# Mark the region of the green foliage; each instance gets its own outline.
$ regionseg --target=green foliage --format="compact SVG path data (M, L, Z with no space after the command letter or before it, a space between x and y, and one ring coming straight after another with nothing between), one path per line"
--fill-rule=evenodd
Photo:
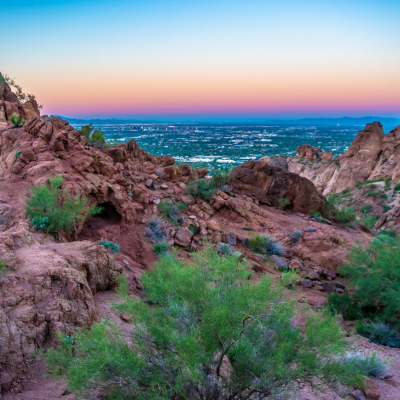
M207 201L211 198L212 195L218 190L225 191L225 186L229 181L232 178L231 175L217 174L210 179L201 179L194 181L189 182L186 189L187 193L195 197L199 196L200 197Z
M7 269L6 270L6 265L4 260L0 260L0 275L4 274L5 273Z
M294 234L291 236L290 237L291 242L294 244L298 242L302 236L302 232L298 230L295 230Z
M350 190L349 189L345 189L343 190L342 191L342 195L345 195L349 194Z
M382 193L381 192L380 197L386 200L388 199L388 197L386 193Z
M165 230L164 223L160 218L152 217L148 222L148 226L145 231L144 234L147 239L155 243L160 243L166 240L166 234Z
M194 225L196 224L192 224L189 226L189 230L194 234L195 234L199 233L201 229L200 226Z
M60 189L63 180L62 176L57 176L53 178L49 178L49 185L46 184L34 187L30 187L31 196L26 201L26 215L31 219L34 229L50 232L58 231L65 229L69 232L73 231L75 225L80 221L84 220L90 216L101 212L101 207L87 207L87 198L76 198L72 199L65 190Z
M15 157L18 158L20 155L21 154L21 150L19 150L15 153Z
M304 323L301 328L296 322L296 309L279 288L273 288L271 278L262 275L256 286L252 282L248 265L237 257L226 255L220 257L214 250L208 248L203 252L195 254L192 261L177 260L170 256L161 258L152 271L146 271L143 277L144 298L129 297L126 278L121 277L119 294L121 301L115 308L131 317L134 326L129 333L106 321L93 326L91 330L81 330L66 341L64 335L60 336L58 349L48 349L44 356L53 375L64 374L71 390L88 392L94 389L104 398L149 400L174 399L200 399L208 400L247 399L253 394L260 398L279 398L295 393L297 382L307 383L316 390L340 392L345 387L362 386L364 378L353 360L345 360L347 347L343 332L333 316L311 311L303 315Z
M249 239L249 248L254 252L259 254L268 255L282 255L285 250L281 243L272 238L265 236L257 236Z
M116 244L111 241L98 241L98 244L103 246L107 249L110 249L111 253L118 254L119 254L120 246Z
M291 202L286 198L279 198L277 204L277 208L281 210L285 209L285 208L291 204Z
M391 208L391 206L387 205L382 205L383 211L384 213L388 212Z
M281 276L280 284L284 287L291 288L289 289L293 288L293 284L294 285L302 279L302 277L295 271L293 271L289 270L291 271L286 271L282 273L282 278Z
M400 329L400 238L394 238L392 232L384 230L379 232L378 236L373 240L368 248L356 247L352 249L349 259L349 264L339 269L340 273L349 279L352 285L356 288L356 292L351 296L346 295L341 297L336 294L332 295L329 300L331 307L339 312L343 313L344 318L349 319L369 320L373 322L381 322L396 330L399 335Z
M356 188L362 188L363 186L363 184L359 182L356 182L355 185Z
M172 203L172 201L168 202L165 201L158 204L157 208L160 214L165 217L176 223L179 219L181 215L181 212L188 208L187 207L182 201L177 204Z
M369 212L371 208L371 204L368 203L366 204L362 207L360 211L364 213L365 213Z
M357 219L354 207L351 206L347 208L343 207L339 208L336 213L336 221L341 224L345 225L353 222Z
M363 222L366 227L370 229L373 229L378 218L371 215L366 215Z
M396 347L400 347L400 335L398 330L389 325L382 322L369 322L365 323L361 321L357 326L357 332L363 336L369 338L372 342L387 346Z
M400 184L396 184L393 190L395 191L399 191L400 189Z
M159 242L154 245L153 249L155 253L156 254L160 256L164 255L168 253L170 249L170 247L169 243L165 242Z
M365 192L368 196L375 197L379 194L378 193L374 191L370 190L366 190Z
M353 353L349 353L343 360L344 363L351 362L354 368L358 370L365 376L372 377L376 377L382 379L386 376L387 370L388 365L374 353L369 357L365 356L365 354L360 352Z
M96 145L99 147L106 147L108 146L105 140L103 131L95 130L95 129L92 123L82 127L80 131L81 136L84 136L86 140L86 144L90 146Z
M10 118L10 120L14 126L15 127L20 127L24 125L26 121L25 120L24 118L20 117L20 115L16 113L13 113Z

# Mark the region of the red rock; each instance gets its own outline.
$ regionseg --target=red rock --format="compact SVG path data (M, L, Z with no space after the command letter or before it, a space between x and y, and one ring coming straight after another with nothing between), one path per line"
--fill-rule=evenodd
M193 236L193 234L188 228L184 228L182 227L180 228L179 228L175 235L175 244L176 244L183 247L189 247Z
M364 393L367 400L379 400L380 398L380 391L379 387L370 379L367 379L365 384Z

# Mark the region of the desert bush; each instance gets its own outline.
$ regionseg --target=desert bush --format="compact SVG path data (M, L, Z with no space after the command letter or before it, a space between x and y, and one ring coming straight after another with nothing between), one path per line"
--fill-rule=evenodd
M387 362L385 362L379 357L375 353L370 356L366 356L364 353L358 352L353 352L347 354L342 360L343 363L351 363L355 369L359 370L364 376L372 377L376 377L382 379L386 376L388 366Z
M204 200L208 201L214 193L218 190L224 191L226 185L232 177L231 175L221 174L217 174L209 179L201 179L189 182L186 188L186 192L194 197L201 196Z
M86 141L86 144L90 146L96 145L99 147L107 147L107 144L104 137L104 133L100 130L95 130L95 129L92 123L82 127L80 131L81 136L85 137Z
M297 243L300 239L302 236L302 232L298 230L295 230L294 234L290 236L290 239L293 244Z
M20 155L21 154L21 150L19 150L15 153L15 157L18 158Z
M199 233L201 229L200 226L198 226L192 223L191 225L190 223L189 230L194 234L195 234Z
M162 256L152 271L146 271L142 278L144 297L139 299L129 296L126 278L120 277L119 302L115 308L131 317L134 327L128 332L107 321L94 325L91 330L81 330L66 341L64 335L60 336L58 349L48 349L44 356L53 375L64 374L71 390L86 391L97 390L104 399L199 399L210 400L247 399L254 394L259 398L281 398L295 392L298 382L309 384L315 390L340 392L350 385L362 386L364 378L351 360L343 364L348 346L343 333L333 316L311 311L303 315L304 323L301 327L296 324L296 309L279 288L273 288L271 278L262 275L256 286L252 282L248 265L237 257L227 255L221 257L210 248L194 255L192 262Z
M268 255L282 255L285 250L281 243L272 238L265 236L256 236L249 239L249 248L254 252L259 254Z
M6 265L4 260L0 260L0 275L4 274L6 271Z
M383 345L394 347L400 347L400 336L399 331L395 329L390 325L380 321L376 322L361 322L357 326L357 332L371 340L372 342L377 343Z
M371 215L366 215L363 222L366 227L370 229L373 229L378 218Z
M75 225L79 222L102 211L102 208L94 206L91 207L87 205L87 201L86 197L80 198L77 197L73 199L68 195L66 190L60 190L63 180L62 176L57 176L53 178L49 178L49 185L44 184L39 186L29 188L31 195L26 201L26 214L31 220L34 229L42 230L46 232L51 232L58 231L65 229L69 232L73 231Z
M287 271L283 272L280 280L280 284L284 287L292 289L294 285L302 279L302 277L295 271Z
M339 269L340 273L347 278L356 289L354 295L341 297L336 294L329 296L329 302L332 308L342 313L345 319L358 319L376 323L381 322L400 333L400 238L395 238L383 231L372 241L367 249L360 247L354 247L350 254L348 264ZM367 332L364 328L361 332ZM374 325L366 325L372 327Z
M14 126L15 127L20 127L24 125L26 121L25 120L24 118L20 117L20 115L16 113L13 113L10 118L10 120Z
M103 246L107 249L110 249L111 253L118 254L119 254L120 246L116 244L111 241L98 241L98 244Z
M364 205L360 210L361 212L365 213L369 212L369 211L371 208L371 204L368 203Z
M383 210L383 214L384 213L388 212L391 208L391 206L387 205L382 205Z
M164 223L160 218L154 217L148 221L148 226L146 229L144 234L147 239L157 244L163 242L166 238L166 234L165 230Z
M356 188L362 188L363 186L363 184L359 182L356 182L355 185Z
M171 202L160 202L162 203L158 204L157 208L160 214L165 217L176 223L179 219L182 211L186 210L187 209L187 205L182 202L177 202L179 203L175 204Z
M162 242L156 243L153 248L153 249L155 253L156 254L160 256L164 255L168 253L170 249L170 244L164 241Z
M279 198L277 202L277 208L281 210L285 209L285 208L291 204L291 202L286 198Z
M335 218L337 222L344 225L347 224L357 221L357 217L355 212L354 207L351 206L347 208L345 207L341 207L337 209L336 213Z

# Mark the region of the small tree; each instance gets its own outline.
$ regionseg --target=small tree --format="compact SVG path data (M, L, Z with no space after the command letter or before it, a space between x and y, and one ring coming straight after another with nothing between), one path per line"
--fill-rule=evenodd
M126 279L121 279L119 293L121 301L115 308L131 316L134 326L127 341L126 333L107 321L94 326L91 331L82 330L72 338L61 339L58 349L51 349L44 355L53 374L64 373L72 390L99 390L104 397L111 399L173 399L234 400L276 398L295 390L296 382L308 383L316 390L329 388L336 392L345 385L362 385L363 377L352 361L345 360L346 345L343 334L334 317L320 313L306 313L302 327L297 321L294 304L283 296L281 289L272 287L271 280L264 275L256 286L251 281L247 264L232 255L219 255L210 247L196 254L193 262L178 260L169 255L161 258L153 271L147 271L143 277L144 299L134 299L128 295Z
M49 185L44 184L36 187L30 187L31 195L26 202L26 215L31 218L34 229L41 230L47 232L59 231L65 228L68 232L72 232L75 224L101 211L102 207L87 207L87 198L76 198L72 199L65 191L60 190L61 185L63 180L62 176L57 176L53 178L49 178Z
M16 113L13 113L10 118L10 120L14 126L15 128L20 127L24 125L26 121L25 120L24 118L20 117L20 115Z

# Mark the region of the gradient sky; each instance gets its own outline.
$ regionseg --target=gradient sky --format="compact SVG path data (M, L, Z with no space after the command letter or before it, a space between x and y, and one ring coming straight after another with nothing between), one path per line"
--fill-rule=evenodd
M112 1L73 0L63 1L29 0L9 1L0 1L1 31L0 70L15 78L25 91L33 93L44 106L43 113L75 117L133 117L137 118L162 117L178 118L259 117L357 116L372 115L400 117L400 0L394 0L186 0L116 0Z

